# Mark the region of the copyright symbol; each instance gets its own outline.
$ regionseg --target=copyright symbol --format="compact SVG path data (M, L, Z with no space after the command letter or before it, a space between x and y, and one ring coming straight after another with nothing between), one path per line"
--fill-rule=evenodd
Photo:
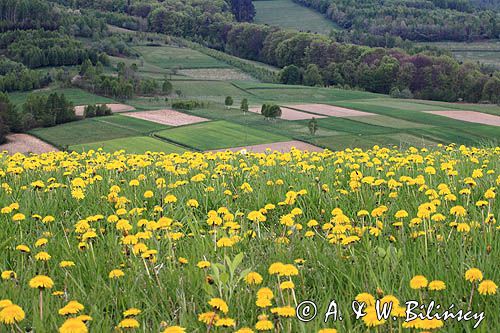
M307 300L306 301L302 301L296 308L296 315L298 319L302 322L308 322L312 320L316 317L317 313L317 307L315 303L311 301Z

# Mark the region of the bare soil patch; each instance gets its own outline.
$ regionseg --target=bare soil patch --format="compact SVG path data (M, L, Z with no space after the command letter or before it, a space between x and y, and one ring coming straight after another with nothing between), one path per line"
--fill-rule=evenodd
M286 105L291 108L305 111L331 117L346 117L367 116L371 116L375 114L336 106L321 104L296 104L294 105Z
M116 104L112 103L110 104L106 104L111 110L113 113L117 113L130 111L135 110L135 108L129 105L121 104ZM78 105L80 106L75 106L75 114L78 116L83 116L86 105Z
M161 124L173 126L179 126L186 125L208 121L209 119L191 115L176 111L167 109L162 110L147 111L137 112L131 112L124 115L131 117L145 120Z
M45 153L53 151L58 151L58 149L51 145L33 136L26 134L11 134L7 136L7 143L0 146L0 151L7 150L10 154L19 153L24 153L22 154L33 153L38 154Z
M282 113L281 119L288 120L302 120L316 118L326 118L325 116L315 115L295 110L285 107L281 107ZM260 114L261 112L261 107L256 107L248 109L251 112Z
M266 152L269 148L271 151L288 152L294 147L299 150L313 152L320 152L324 150L321 148L304 142L293 140L294 141L281 142L277 142L273 143L256 145L240 147L228 148L215 150L211 150L211 152L223 152L229 150L235 152L241 151L245 151L257 153L261 153Z
M425 111L425 112L450 118L467 122L477 123L489 125L494 126L500 126L500 117L494 115L473 111L455 111L449 110L451 111Z

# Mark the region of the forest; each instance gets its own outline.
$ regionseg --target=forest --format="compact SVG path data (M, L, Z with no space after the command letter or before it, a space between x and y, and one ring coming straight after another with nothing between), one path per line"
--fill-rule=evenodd
M500 17L498 13L490 10L479 9L467 0L403 0L391 0L387 1L375 0L358 1L354 0L292 0L295 2L308 7L314 8L336 23L340 27L347 30L366 32L378 36L383 36L387 34L410 40L426 42L447 40L452 41L468 41L499 38L500 34Z

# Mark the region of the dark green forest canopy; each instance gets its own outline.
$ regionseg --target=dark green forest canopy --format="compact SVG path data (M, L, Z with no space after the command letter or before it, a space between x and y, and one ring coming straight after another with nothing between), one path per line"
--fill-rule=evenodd
M441 41L445 40L458 41L465 41L500 38L500 13L476 7L475 3L479 5L480 1L464 0L348 0L292 0L297 3L317 10L346 30L367 33L377 36L391 35L415 41Z

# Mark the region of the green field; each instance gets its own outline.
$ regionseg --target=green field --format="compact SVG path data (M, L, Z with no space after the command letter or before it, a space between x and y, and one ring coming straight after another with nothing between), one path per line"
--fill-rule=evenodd
M421 45L429 45L449 50L459 61L467 61L478 62L500 68L500 40L488 40L490 41L472 42L445 42L423 43Z
M139 46L135 48L149 65L156 66L163 69L179 68L180 69L213 68L226 68L230 66L225 63L211 57L200 52L187 48L167 46Z
M235 147L262 144L290 140L287 137L262 131L257 129L246 127L226 121L214 121L165 130L158 132L154 135L173 142L182 144L200 150L208 150Z
M148 151L171 153L181 153L186 150L186 149L170 143L150 137L142 136L140 137L130 137L110 140L90 143L71 146L70 145L69 150L80 152L94 150L101 148L105 151L110 152L118 151L123 149L128 153L142 154Z
M98 142L114 139L141 135L168 128L168 126L158 124L142 120L119 115L113 115L115 116L101 117L81 120L53 127L35 129L29 132L36 136L58 147L66 147L89 143Z
M268 25L308 32L314 32L322 34L329 34L331 30L335 30L339 28L332 22L319 13L311 9L307 8L295 3L291 0L262 0L262 1L253 1L256 11L255 23Z

